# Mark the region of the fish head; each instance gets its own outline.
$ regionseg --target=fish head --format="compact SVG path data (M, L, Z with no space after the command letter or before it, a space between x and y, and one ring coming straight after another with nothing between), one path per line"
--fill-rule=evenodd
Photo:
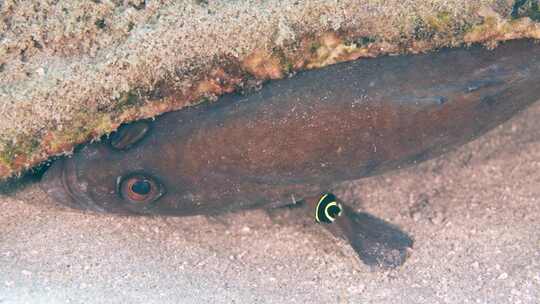
M226 205L230 200L223 198L234 186L230 178L198 171L190 165L206 161L204 160L186 162L182 160L182 149L177 144L183 140L180 135L154 130L150 131L151 124L143 121L125 126L109 137L80 147L70 157L63 157L53 161L43 176L40 185L45 192L58 203L78 209L127 214L153 214L186 215L211 213L213 209L219 209L220 205ZM200 155L194 152L189 155Z

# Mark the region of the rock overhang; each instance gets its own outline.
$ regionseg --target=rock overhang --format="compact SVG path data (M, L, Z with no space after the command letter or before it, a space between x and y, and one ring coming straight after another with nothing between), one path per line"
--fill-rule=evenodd
M297 1L169 1L151 2L134 0L125 2L103 1L58 3L54 1L21 3L6 2L1 6L2 14L0 51L0 179L13 176L55 155L70 153L75 145L98 138L113 131L122 123L150 117L208 100L216 100L220 95L236 91L254 90L266 80L292 76L296 71L321 67L338 62L387 55L427 52L441 47L480 43L494 48L499 41L523 38L540 38L539 11L536 1L481 0L421 1L417 0Z

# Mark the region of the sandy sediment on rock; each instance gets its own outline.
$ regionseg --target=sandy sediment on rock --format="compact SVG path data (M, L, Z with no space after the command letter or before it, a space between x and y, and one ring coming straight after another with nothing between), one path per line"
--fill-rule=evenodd
M423 0L291 1L130 1L5 1L1 4L0 43L0 178L8 177L55 155L71 151L74 145L115 130L121 123L141 118L151 117L238 90L248 90L258 86L262 80L283 78L298 70L319 67L341 61L390 54L423 52L434 48L477 42L493 43L502 40L540 36L540 26L534 21L538 8L529 6L516 11L514 1Z

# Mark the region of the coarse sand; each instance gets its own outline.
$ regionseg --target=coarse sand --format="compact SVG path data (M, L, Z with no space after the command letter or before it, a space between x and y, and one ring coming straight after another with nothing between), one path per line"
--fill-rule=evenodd
M269 214L263 211L240 212L214 218L198 217L124 217L63 210L48 200L36 184L28 184L20 190L0 197L0 303L288 303L540 303L540 103L531 108L477 140L442 157L411 168L381 176L339 185L337 193L345 200L364 210L398 225L413 236L415 243L410 258L401 268L389 271L369 268L357 260L353 251L345 243L337 241L294 209L281 209Z

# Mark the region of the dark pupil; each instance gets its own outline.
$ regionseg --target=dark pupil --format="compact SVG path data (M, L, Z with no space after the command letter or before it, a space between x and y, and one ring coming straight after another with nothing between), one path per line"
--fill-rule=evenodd
M334 217L339 214L339 212L342 210L337 206L330 206L328 210L328 214L333 217Z
M148 194L151 190L151 185L149 181L145 180L138 180L140 181L136 181L131 187L131 190L135 193L140 195L144 195Z

